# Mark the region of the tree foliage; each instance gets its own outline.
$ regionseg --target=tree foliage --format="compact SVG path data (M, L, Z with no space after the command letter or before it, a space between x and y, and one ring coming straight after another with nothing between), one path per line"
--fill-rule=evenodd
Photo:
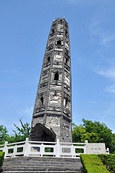
M7 127L5 127L2 125L0 125L0 144L3 144L7 139L9 137L8 132L6 128Z
M13 131L15 135L14 134L16 141L22 141L29 137L30 133L30 129L31 129L29 124L26 122L27 123L23 123L21 119L19 120L20 122L21 127L18 127L15 123L14 125L16 129L17 130L13 130Z
M83 119L83 124L79 126L75 125L77 126L74 125L72 133L73 141L74 142L85 142L83 141L88 140L88 142L101 143L105 143L107 148L109 148L111 152L115 152L115 134L112 134L112 131L103 123L98 122L94 121L94 122L92 121Z
M30 133L30 125L26 122L27 123L23 123L21 119L19 120L20 122L20 127L19 127L15 124L14 123L14 127L17 129L13 130L14 135L13 133L13 135L9 135L7 129L7 128L2 125L0 127L0 144L2 144L6 141L8 141L10 143L16 142L23 141L27 138L29 137Z

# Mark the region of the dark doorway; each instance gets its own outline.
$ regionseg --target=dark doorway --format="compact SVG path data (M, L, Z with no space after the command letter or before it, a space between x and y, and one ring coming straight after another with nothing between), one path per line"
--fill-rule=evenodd
M36 124L34 128L32 128L30 137L32 141L44 141L55 142L56 138L56 136L53 130L46 128L43 124L37 123L39 124Z
M57 71L54 76L54 80L59 80L59 73Z

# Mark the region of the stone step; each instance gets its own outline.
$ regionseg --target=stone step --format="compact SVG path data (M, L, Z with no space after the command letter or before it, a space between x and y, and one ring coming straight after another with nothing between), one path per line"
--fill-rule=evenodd
M28 161L32 161L31 160L35 162L39 161L37 160L42 161L48 161L46 162L50 161L48 160L49 158L51 162L52 161L59 161L57 162L65 161L74 162L72 161L76 162L76 160L81 160L78 158L64 158L50 157L25 157L21 156L19 157L14 157L6 158L4 159L8 161L6 162L10 161L11 163L11 161L20 162L24 160Z
M2 168L3 169L3 173L21 173L25 172L32 173L44 173L42 172L47 173L64 173L62 172L69 173L81 173L82 167L82 165L80 159L76 158L63 158L47 157L48 158L40 157L24 157L20 156L22 157L8 158L7 157L4 161Z
M45 165L41 166L32 166L26 167L28 166L23 166L21 167L17 165L15 166L6 166L8 167L4 166L3 165L2 169L7 170L25 170L27 168L29 170L34 170L38 169L42 171L42 170L46 170L46 168L49 170L79 170L79 166L77 169L76 166L72 167L70 167L63 165L63 167L59 167L58 165L56 166L52 166L51 164L51 166L43 164Z
M81 172L81 170L73 170L69 169L71 170L65 170L67 169L63 170L65 169L61 170L58 169L54 170L56 169L52 170L54 169L48 170L47 169L43 170L35 169L37 170L30 169L32 170L28 169L30 170L26 169L24 170L18 169L14 170L8 169L10 170L6 170L2 171L5 173L6 172L26 172L24 171L29 172L39 172L37 171L42 172Z
M31 168L28 169L27 167L25 168L21 168L23 169L19 168L15 169L9 168L5 169L3 168L4 171L26 171L24 170L31 171L39 171L37 170L42 171L80 171L77 169L70 169L62 168L64 169L55 168L51 167L53 168L50 168L46 169L48 168L43 169L38 167L39 168L34 169L34 168L29 169Z
M19 172L15 171L5 171L2 173L81 173L81 171L17 171Z

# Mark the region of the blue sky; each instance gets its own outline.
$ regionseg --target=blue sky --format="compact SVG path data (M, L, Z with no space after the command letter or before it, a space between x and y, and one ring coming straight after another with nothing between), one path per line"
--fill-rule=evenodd
M14 128L13 123L19 125L19 120L21 117L23 122L31 122L33 109L34 104L43 60L47 39L53 19L65 17L69 25L71 49L72 73L72 104L73 120L77 125L81 124L83 118L88 120L104 122L109 128L115 132L115 0L0 0L0 124L5 125L11 134Z

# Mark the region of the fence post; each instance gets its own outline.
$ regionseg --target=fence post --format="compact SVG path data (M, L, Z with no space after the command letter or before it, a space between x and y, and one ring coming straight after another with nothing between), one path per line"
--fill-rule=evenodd
M85 154L87 154L87 150L88 140L85 140L84 153Z
M8 146L7 148L8 141L5 141L4 148L3 147L3 152L5 152L5 157L4 155L5 159L8 153Z
M29 154L29 138L26 138L25 144L24 147L24 156L28 156Z
M17 145L15 144L13 153L13 157L15 157L17 153Z
M73 143L71 145L71 156L74 157L75 157L75 153L76 155L75 150Z
M40 151L41 157L43 157L44 151L44 144L42 143L40 147Z
M60 146L59 139L57 139L56 148L56 157L60 157Z

